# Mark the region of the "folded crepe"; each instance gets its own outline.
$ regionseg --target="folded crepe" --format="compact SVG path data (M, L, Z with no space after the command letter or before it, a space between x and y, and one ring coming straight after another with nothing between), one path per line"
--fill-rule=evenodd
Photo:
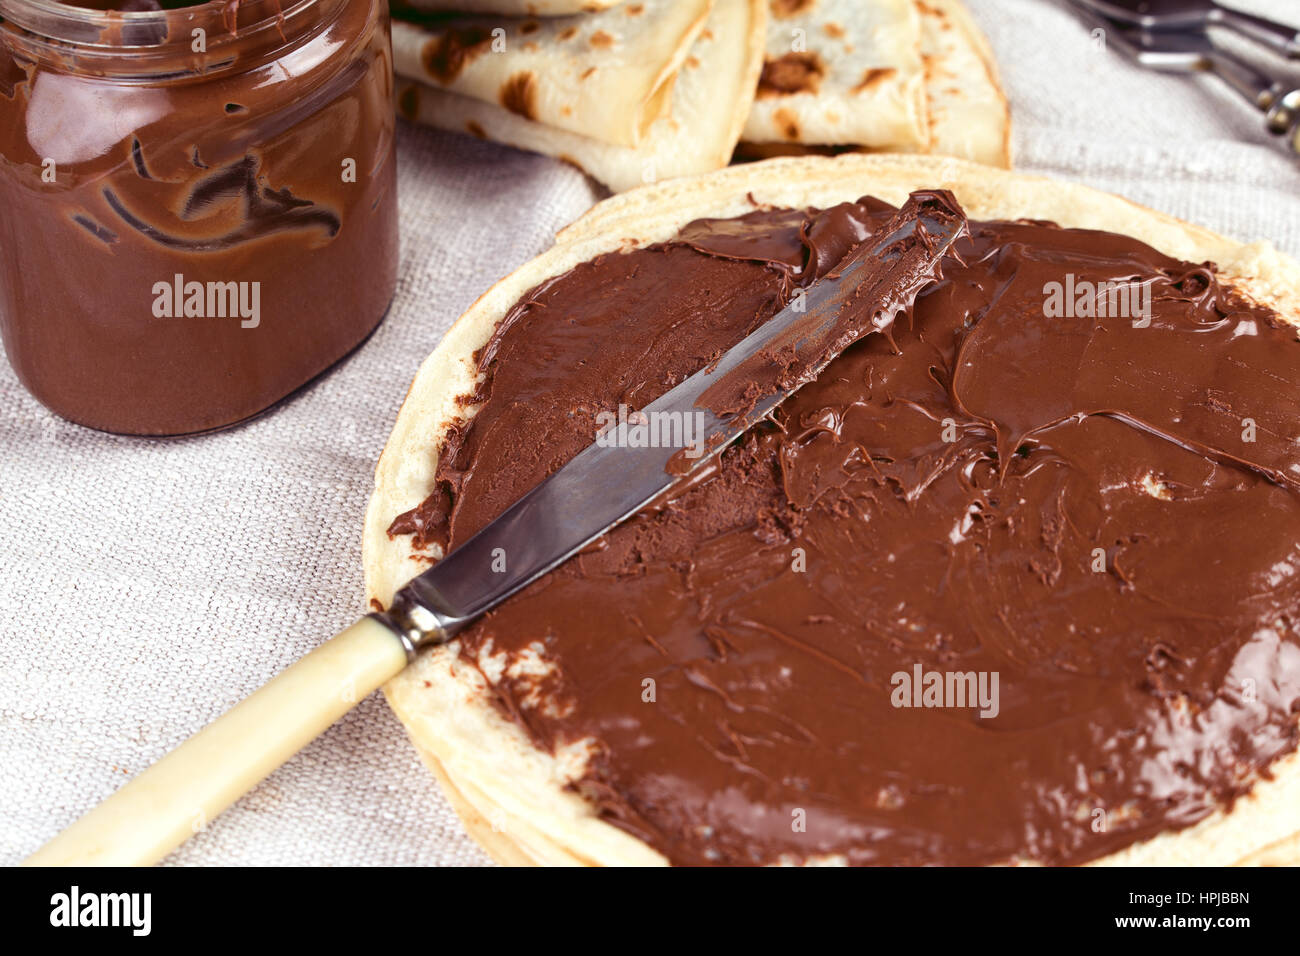
M518 16L535 16L548 17L603 10L623 2L623 0L403 0L404 7L437 12L447 11Z
M477 17L415 22L393 21L394 68L400 76L500 107L523 118L603 142L636 148L670 108L673 84L710 11L710 0L640 0L599 12L543 19Z
M959 0L682 0L624 3L605 10L545 20L500 17L397 19L393 25L399 111L408 119L564 159L615 190L726 166L742 128L746 138L734 152L736 159L851 151L934 152L1009 168L1010 117L989 46ZM396 16L411 17L411 7L520 6L513 0L406 0ZM553 5L524 7L548 13ZM776 140L755 140L775 130Z
M922 150L928 144L920 16L911 0L771 0L765 60L756 98L743 133L746 141L815 144L852 144L881 148Z
M705 25L684 58L674 83L668 109L650 125L636 147L617 145L524 117L504 107L399 76L396 91L398 110L407 119L488 139L567 160L616 192L649 182L721 168L728 163L751 105L761 64L764 38L765 0L715 0ZM395 43L403 25L394 22Z
M926 142L915 144L895 144L883 148L896 152L921 152L958 157L1005 168L1011 168L1011 124L1008 104L999 82L996 64L988 43L960 0L914 0L921 28L920 47L924 78ZM881 151L871 145L848 143L826 145L803 142L755 142L746 138L736 150L736 160L747 161L794 155L834 155L851 151Z
M1011 125L1009 107L999 81L996 63L988 43L960 0L915 0L921 23L921 49L925 80L924 84L929 144L926 152L959 157L1006 168L1011 167L1010 138Z

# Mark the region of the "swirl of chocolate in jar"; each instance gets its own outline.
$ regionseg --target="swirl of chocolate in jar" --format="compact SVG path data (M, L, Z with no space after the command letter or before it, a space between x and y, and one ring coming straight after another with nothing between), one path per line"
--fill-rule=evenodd
M555 667L542 679L520 669L490 684L502 707L545 750L590 738L594 755L577 788L609 820L679 863L759 863L840 855L857 864L1080 863L1196 822L1245 793L1296 745L1300 697L1300 465L1300 350L1295 330L1218 281L1213 265L1177 262L1126 236L1025 222L978 222L887 336L868 335L680 491L504 604L460 638L465 660L536 650ZM870 198L822 211L758 211L737 220L692 222L670 243L599 257L537 287L514 306L480 354L482 410L446 437L435 492L389 531L454 547L593 440L598 411L646 404L736 342L883 224L892 208ZM896 707L897 674L997 674L996 716L968 707ZM1149 290L1149 318L1045 315L1046 288L1068 278Z

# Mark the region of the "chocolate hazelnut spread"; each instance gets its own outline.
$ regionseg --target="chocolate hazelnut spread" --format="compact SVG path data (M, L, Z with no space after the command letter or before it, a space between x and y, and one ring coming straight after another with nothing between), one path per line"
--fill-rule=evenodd
M576 787L604 817L682 864L745 864L841 857L858 864L1081 863L1199 820L1239 798L1297 746L1300 705L1300 349L1295 330L1221 281L1212 265L1176 261L1127 236L1021 221L976 223L888 335L868 334L680 489L494 610L460 637L461 656L484 671L502 709L545 750L589 739L592 759ZM601 411L644 406L735 343L882 226L893 209L866 198L822 211L758 210L737 220L692 222L672 242L599 257L533 289L507 314L479 356L478 412L445 436L434 494L390 527L418 548L455 547L592 441ZM537 653L549 668L489 666Z
M0 0L0 311L0 327L8 357L24 385L49 408L74 421L110 431L157 435L197 432L229 425L261 411L319 374L363 341L383 317L394 289L397 259L394 135L387 11L381 0L226 0L200 5L142 0L87 0L100 12L31 0Z

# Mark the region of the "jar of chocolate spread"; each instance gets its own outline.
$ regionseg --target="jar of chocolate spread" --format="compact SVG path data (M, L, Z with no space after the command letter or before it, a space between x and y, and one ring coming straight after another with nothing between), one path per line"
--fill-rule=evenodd
M80 0L80 7L44 0L0 0L0 330L9 360L26 387L49 408L72 421L118 433L170 435L217 429L256 414L321 373L363 341L384 316L394 288L398 252L390 39L386 0L221 0L197 5L155 0Z

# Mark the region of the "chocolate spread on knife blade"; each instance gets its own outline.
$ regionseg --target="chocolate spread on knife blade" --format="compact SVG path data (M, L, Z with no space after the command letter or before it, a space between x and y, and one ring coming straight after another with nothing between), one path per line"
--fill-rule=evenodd
M1028 222L976 222L889 336L869 334L676 492L511 599L461 636L461 655L489 675L501 706L545 749L592 740L590 768L576 786L606 818L680 863L762 863L840 855L855 863L1079 863L1197 821L1242 795L1296 744L1300 700L1300 350L1295 331L1219 282L1212 266L1177 262L1128 237ZM532 290L510 311L480 355L479 413L445 437L436 492L391 526L419 548L460 543L593 440L600 411L642 407L733 345L885 224L893 208L866 198L822 211L757 211L737 220L692 222L670 243L602 256ZM996 715L899 696L899 675L997 675ZM1123 283L1149 297L1147 314L1117 316L1080 296L1062 316L1045 307L1049 288ZM507 666L535 652L551 667Z
M896 217L881 227L883 250L878 243L862 243L834 267L812 293L817 302L802 294L790 314L794 321L781 329L743 362L708 385L695 405L743 426L758 402L797 388L815 378L825 365L851 344L872 331L887 334L896 314L911 305L918 292L938 278L937 246L927 230L927 222L937 228L951 228L957 236L966 233L965 218L950 191L928 190L915 192Z
M896 315L910 306L917 293L939 277L942 255L950 242L967 233L966 218L952 194L945 190L917 190L871 242L861 244L807 291L801 289L786 307L702 373L708 377L693 405L711 414L701 421L700 434L668 459L666 473L680 477L694 469L705 451L711 453L743 432L804 384L811 381L850 344L875 331L887 335ZM648 415L665 414L651 405Z

